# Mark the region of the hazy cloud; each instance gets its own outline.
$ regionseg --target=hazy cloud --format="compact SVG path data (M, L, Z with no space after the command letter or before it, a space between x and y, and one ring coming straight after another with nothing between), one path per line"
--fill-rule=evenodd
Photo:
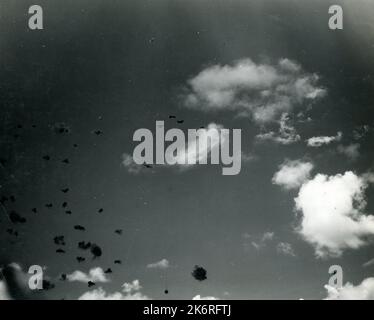
M169 261L167 259L163 259L161 260L147 265L147 268L160 269L165 269L169 268Z
M122 166L127 169L128 172L133 174L137 174L141 172L143 168L142 166L135 163L133 159L132 155L125 153L122 156Z
M266 141L270 141L281 144L287 145L300 141L301 138L299 134L297 134L296 130L293 126L289 124L290 119L287 113L283 113L279 121L279 128L278 132L270 131L265 133L261 133L257 135L256 134L256 139L261 142Z
M372 259L371 259L363 264L363 267L369 267L374 265L374 258Z
M277 244L277 252L280 254L291 256L296 256L296 255L291 244L286 242L281 242Z
M355 143L352 144L346 146L340 145L339 145L337 149L339 153L343 154L344 155L353 161L357 159L360 155L359 149L361 144Z
M245 241L244 246L247 247L249 245L253 247L257 250L259 250L263 248L267 245L267 243L273 240L274 238L274 232L266 232L259 236L257 236L251 235L247 233L244 233L242 236Z

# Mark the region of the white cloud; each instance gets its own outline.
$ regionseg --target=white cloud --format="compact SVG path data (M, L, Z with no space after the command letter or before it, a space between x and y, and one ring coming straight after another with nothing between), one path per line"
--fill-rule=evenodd
M325 285L325 289L327 290L327 295L326 300L374 300L374 278L365 278L359 285L355 286L350 283L346 283L342 288L336 288L329 285Z
M125 283L122 285L123 291L123 292L127 293L131 293L135 291L139 291L142 287L140 284L139 280L134 280L133 282L129 283Z
M272 179L273 184L279 185L279 186L283 187L288 190L297 188L301 186L310 176L310 174L314 166L311 162L304 162L300 160L295 160L291 161L287 159L284 163L279 166L279 170L274 175Z
M121 292L107 293L104 289L100 287L97 289L86 292L77 299L82 300L149 300L150 298L140 292L141 286L138 280L134 280L133 282L129 283L125 283L121 286L123 288Z
M161 260L147 265L147 268L161 269L165 269L169 268L169 261L167 259L163 259Z
M280 254L282 254L290 256L296 256L296 255L291 244L286 242L281 242L277 244L277 252Z
M220 300L217 298L212 296L208 296L202 297L201 295L197 295L193 297L192 300Z
M316 255L320 257L329 256L340 256L344 249L350 248L355 249L367 244L367 236L374 236L374 216L370 215L365 215L363 212L366 206L365 193L370 175L362 176L358 176L352 172L347 172L344 174L338 174L334 176L329 176L321 174L316 175L313 179L304 183L301 187L297 198L295 198L296 208L301 214L301 219L298 230L305 239L315 247Z
M342 138L342 132L339 131L336 136L322 136L314 137L307 139L307 145L311 147L320 147L324 145L327 145L333 142L340 141Z
M277 120L282 113L290 111L307 100L314 100L325 95L326 91L317 84L319 79L317 75L304 72L299 64L287 59L280 59L277 64L257 64L248 58L237 61L232 65L215 65L208 67L189 80L184 99L185 106L205 111L224 110L233 110L239 115L251 116L255 121L262 123Z
M338 152L344 155L353 161L357 159L360 155L359 149L360 145L361 144L355 143L345 146L341 145L339 145L337 151L338 149Z
M89 270L89 273L87 274L81 271L77 270L67 276L67 280L73 282L75 281L80 282L87 282L91 281L97 283L104 283L109 282L109 280L101 267L97 267Z
M282 144L287 145L300 141L301 138L299 134L297 134L296 130L293 126L289 124L290 119L287 113L283 113L279 121L279 128L278 133L272 131L256 135L256 139L261 142L261 141L265 141L267 140Z

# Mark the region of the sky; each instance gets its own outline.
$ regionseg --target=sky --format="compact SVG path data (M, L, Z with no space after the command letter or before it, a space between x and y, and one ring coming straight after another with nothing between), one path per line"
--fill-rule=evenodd
M3 0L0 4L0 192L1 204L0 227L0 265L11 265L22 274L32 265L42 265L45 277L55 288L42 291L45 299L187 299L198 298L235 299L302 299L374 298L373 260L374 210L373 186L374 72L374 3L369 0L346 1L246 0L138 0L134 1L96 0L37 1L43 9L43 30L30 30L28 8L36 2ZM164 121L165 129L180 128L186 133L188 129L211 128L241 129L241 169L238 175L222 175L222 165L139 165L134 162L134 132L141 127L156 132L156 121ZM339 4L344 12L344 30L329 30L329 6ZM331 265L341 265L344 286L337 289L328 286ZM77 248L80 241L94 243L102 249L101 257L93 258L89 250ZM207 280L199 281L191 275L196 264L207 270ZM10 212L15 212L27 221L12 221ZM5 279L0 282L0 299L7 287ZM57 236L65 236L57 245L53 239ZM75 230L76 225L84 226L85 230ZM96 284L88 288L88 280Z

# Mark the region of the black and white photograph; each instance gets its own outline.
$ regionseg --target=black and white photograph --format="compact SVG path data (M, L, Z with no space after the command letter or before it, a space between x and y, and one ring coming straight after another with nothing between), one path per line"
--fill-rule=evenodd
M0 300L145 300L143 314L155 315L170 312L169 316L189 310L159 309L151 302L181 300L196 304L213 303L203 314L221 314L230 318L232 300L374 300L374 0L0 0Z

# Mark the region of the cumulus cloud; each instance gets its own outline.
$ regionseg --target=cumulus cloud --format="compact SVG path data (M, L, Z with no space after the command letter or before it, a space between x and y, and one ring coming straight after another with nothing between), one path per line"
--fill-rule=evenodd
M342 132L339 131L336 136L322 136L314 137L307 139L307 145L311 147L320 147L324 145L327 145L333 142L339 141L341 140L343 135Z
M282 113L289 112L306 101L312 101L325 95L327 91L318 84L319 79L318 75L304 72L299 64L288 59L281 59L275 64L257 64L247 57L236 62L231 65L215 65L207 67L194 77L189 80L184 97L184 103L186 107L198 109L205 111L232 110L237 114L252 117L256 122L261 123L277 120Z
M167 259L163 259L157 262L151 263L147 265L147 268L156 269L165 269L169 268L170 265L168 260Z
M278 185L288 190L292 189L296 189L300 187L310 176L310 174L313 169L314 165L310 162L305 162L301 160L287 160L279 166L279 170L275 173L272 179L273 184Z
M206 297L199 295L197 295L193 297L192 300L219 300L218 298L211 296L204 296Z
M281 254L289 256L296 256L296 255L291 244L286 242L281 242L277 244L277 251L280 255Z
M138 280L134 280L133 282L129 283L125 283L122 285L122 289L123 290L111 293L106 292L103 288L99 287L98 289L92 290L86 292L77 299L82 300L149 300L150 298L140 292L142 288Z
M345 146L341 145L338 146L338 149L337 149L339 153L344 155L348 158L353 161L357 159L360 155L359 149L361 144L355 143Z
M283 113L279 121L279 128L278 132L270 131L265 133L261 133L257 135L256 136L257 141L263 142L264 141L270 141L281 144L287 145L300 141L301 138L299 134L297 134L296 130L293 126L289 124L290 119L287 113Z
M67 275L67 280L71 282L76 282L74 281L81 282L87 282L91 281L97 283L105 283L110 281L107 277L102 268L101 267L97 267L89 270L88 274L85 273L81 271L77 270L72 273Z
M325 285L325 289L327 290L327 295L326 300L374 300L374 278L370 277L372 278L367 278L362 281L359 285L355 286L350 283L346 283L343 287L339 288L334 287L329 285Z
M301 213L301 219L299 225L298 230L305 240L312 244L315 247L316 255L320 257L331 256L340 256L344 249L350 248L355 249L367 244L369 236L374 236L374 216L364 214L364 210L366 206L365 195L365 191L368 185L371 175L358 176L352 172L346 172L343 174L338 174L334 176L330 176L322 174L318 174L312 179L305 182L300 189L297 198L295 198L296 208Z

